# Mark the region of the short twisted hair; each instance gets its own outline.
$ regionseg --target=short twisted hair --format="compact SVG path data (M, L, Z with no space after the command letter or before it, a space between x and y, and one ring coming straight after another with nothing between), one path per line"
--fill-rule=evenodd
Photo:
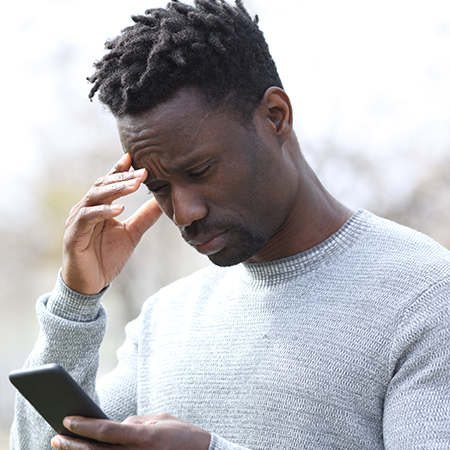
M115 116L138 113L152 108L170 99L182 87L196 87L214 104L226 103L245 114L244 109L251 113L260 102L266 89L272 86L283 87L264 37L258 26L258 16L252 19L240 0L236 0L236 6L229 5L225 0L195 0L193 6L173 0L166 7L147 10L144 15L131 16L135 24L126 28L115 38L106 42L105 47L108 51L101 60L94 64L95 72L88 80L94 84L88 98L92 99L97 92L99 98Z

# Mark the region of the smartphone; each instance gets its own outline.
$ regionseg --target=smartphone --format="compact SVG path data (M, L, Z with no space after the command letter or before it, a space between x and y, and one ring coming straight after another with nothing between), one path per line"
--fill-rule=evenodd
M9 376L10 381L38 412L53 428L59 434L84 439L88 438L77 435L64 427L63 423L63 419L70 415L77 415L92 418L108 419L96 403L92 400L72 377L59 364L47 364L42 366L12 371Z

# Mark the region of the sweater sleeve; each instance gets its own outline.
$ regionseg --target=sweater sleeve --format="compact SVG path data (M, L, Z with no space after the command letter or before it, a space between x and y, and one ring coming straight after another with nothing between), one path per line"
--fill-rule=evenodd
M95 387L99 358L99 349L104 336L107 318L101 301L104 291L94 296L89 296L78 294L67 287L59 276L55 287L52 293L42 296L37 303L37 315L41 329L35 346L26 362L24 367L32 367L49 363L57 363L64 367L71 375L95 401L99 402ZM11 450L36 450L51 449L50 439L55 435L54 431L24 398L18 393L16 397L15 415L11 432Z
M426 291L413 303L408 308L398 320L397 332L393 342L391 362L392 377L386 394L383 421L385 450L436 449L450 449L450 279L445 279Z

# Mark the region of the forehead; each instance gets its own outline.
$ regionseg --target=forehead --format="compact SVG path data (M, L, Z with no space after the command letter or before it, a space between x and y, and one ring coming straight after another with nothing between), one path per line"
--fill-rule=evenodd
M130 153L134 163L153 154L170 160L173 165L182 164L184 159L194 157L198 153L209 147L213 147L220 144L229 139L232 130L236 128L237 123L228 109L209 106L205 98L195 90L187 89L179 92L176 97L148 111L135 115L129 115L118 118L117 122L119 134L124 150Z

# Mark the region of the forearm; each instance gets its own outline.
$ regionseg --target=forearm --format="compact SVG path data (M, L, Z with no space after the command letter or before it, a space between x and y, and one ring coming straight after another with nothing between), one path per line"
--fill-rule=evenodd
M106 314L100 303L101 295L89 297L79 295L69 290L59 278L55 287L51 294L42 296L37 303L37 314L41 329L36 343L25 364L26 368L49 363L58 363L64 367L92 398L98 401L95 390L96 375L98 366L98 356L106 325ZM22 396L18 395L11 438L11 449L24 450L29 449L37 450L51 448L50 439L55 433Z

